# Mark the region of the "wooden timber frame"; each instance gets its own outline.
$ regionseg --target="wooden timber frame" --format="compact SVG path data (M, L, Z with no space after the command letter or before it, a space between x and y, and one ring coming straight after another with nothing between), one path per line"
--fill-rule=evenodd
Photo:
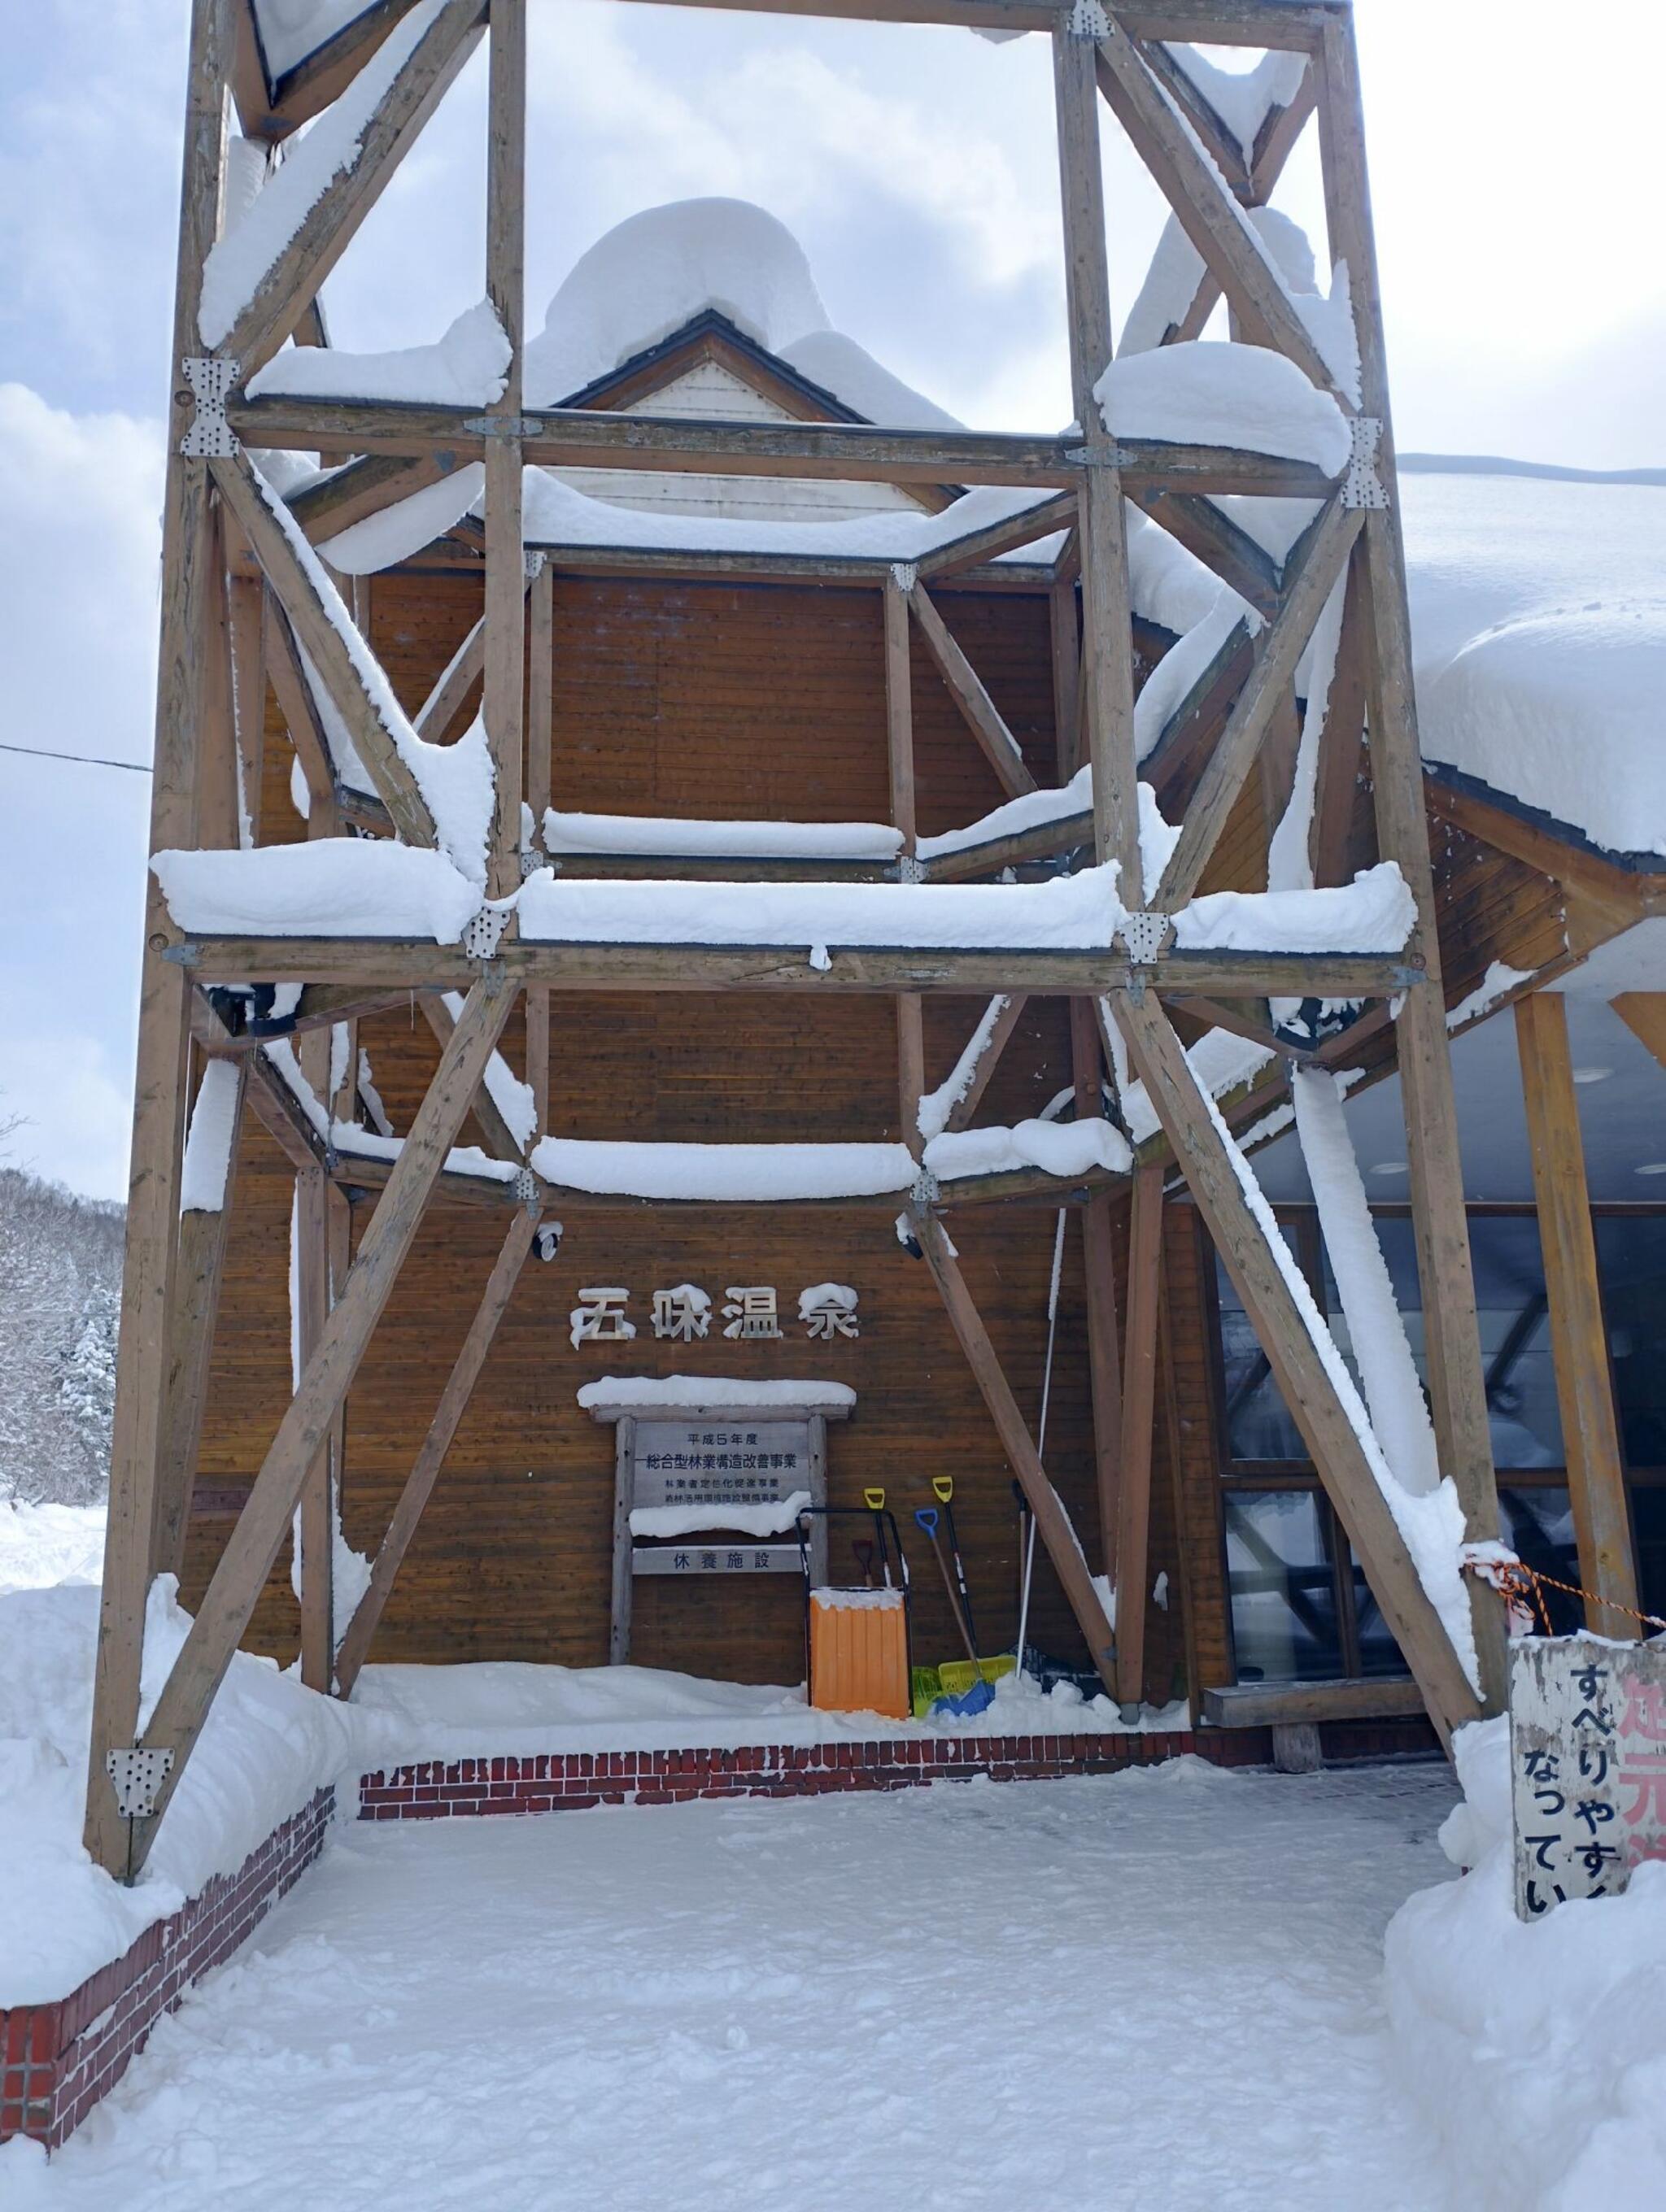
M906 677L915 629L1011 792L1031 781L1008 732L927 586L1067 521L1056 572L1055 659L1073 767L1076 730L1091 763L1091 808L1076 830L1136 912L1121 941L1091 952L540 944L502 935L437 946L344 936L229 939L187 935L152 882L144 954L110 1507L90 1746L85 1838L100 1865L132 1880L140 1868L299 1504L308 1680L342 1693L362 1664L382 1602L550 1194L520 1147L490 1199L520 1209L350 1626L337 1625L327 1583L331 1471L349 1388L430 1200L467 1181L447 1164L465 1117L509 1140L483 1090L513 1001L531 1006L526 1073L544 1121L554 1015L549 994L605 989L869 992L896 1000L903 1091L923 1080L920 994L957 990L1003 1000L985 1048L996 1054L1029 991L1072 998L1078 1109L1137 1074L1300 1422L1323 1481L1442 1736L1500 1699L1503 1627L1482 1586L1472 1674L1417 1577L1240 1159L1171 1026L1164 1000L1251 1036L1264 1036L1268 996L1394 1000L1435 1428L1470 1535L1499 1533L1468 1256L1412 687L1402 551L1352 14L1343 0L678 0L678 4L1036 33L1052 43L1073 390L1083 429L1067 437L887 430L853 422L692 422L522 403L526 12L538 0L445 0L407 47L348 156L231 320L217 350L198 329L225 191L228 96L247 137L271 144L322 112L410 14L410 0L373 0L336 39L274 82L261 61L249 0L192 0L173 331L152 850L238 842L236 790L259 740L234 706L239 683L269 667L327 829L339 796L302 652L375 787L343 809L361 830L437 842L437 825L367 675L374 658L304 538L431 484L462 462L485 464L483 619L435 718L449 719L477 670L496 787L486 879L501 897L520 883L522 796L549 800L549 763L525 762L524 635L548 684L548 583L530 592L520 516L522 465L1032 487L1052 494L1024 523L986 531L911 570L873 571L884 599L894 817L907 880L930 879L915 855ZM142 1640L153 1572L174 1554L212 1327L217 1234L181 1227L183 1146L195 1068L243 1051L254 1111L278 1133L305 1185L305 1358L193 1627L142 1731ZM323 337L318 291L482 35L489 36L486 289L511 343L502 401L483 412L362 400L251 398L252 372L294 337ZM1171 948L1171 918L1184 907L1263 748L1284 742L1291 675L1322 610L1346 590L1339 690L1367 725L1381 856L1399 864L1417 907L1412 942L1392 956L1194 954ZM1223 298L1241 338L1285 353L1353 425L1354 461L1336 480L1311 465L1229 449L1117 440L1097 409L1112 343L1100 118L1108 104L1205 265L1191 308L1168 335L1194 337ZM356 1079L331 1098L325 1138L224 1018L224 989L295 982L324 1021L406 991L462 993L436 1071L392 1161L348 1170L378 1193L349 1265L325 1180L357 1114ZM1141 884L1126 500L1151 513L1268 617L1209 672L1214 712L1177 843L1158 884ZM1164 1194L1142 1172L1132 1212L1134 1254L1125 1341L1119 1346L1107 1218L1089 1229L1104 1566L1143 1599ZM921 1164L906 1213L1106 1689L1127 1706L1140 1696L1136 1628L1122 1649L958 1265L945 1211L953 1201ZM1243 210L1264 203L1303 125L1316 114L1332 264L1347 262L1362 363L1359 397L1340 391L1255 240ZM1306 59L1302 88L1250 157L1183 76L1164 41L1294 49ZM1282 574L1211 500L1237 492L1308 498L1322 512ZM288 520L245 449L283 447L350 464ZM1324 834L1327 792L1352 787L1359 729L1339 709L1322 743L1316 884L1344 880ZM119 1810L107 1759L159 1753L166 1769L142 1811ZM1002 1194L1044 1206L1086 1194L1035 1174Z

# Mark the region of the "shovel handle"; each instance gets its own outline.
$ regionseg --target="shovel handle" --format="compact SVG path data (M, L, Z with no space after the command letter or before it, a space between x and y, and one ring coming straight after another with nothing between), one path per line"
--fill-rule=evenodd
M953 1478L945 1475L933 1477L932 1483L933 1491L941 1504L947 1505L952 1503L953 1493Z
M867 1510L876 1513L883 1511L885 1502L885 1492L884 1487L866 1487L862 1492L864 1504Z

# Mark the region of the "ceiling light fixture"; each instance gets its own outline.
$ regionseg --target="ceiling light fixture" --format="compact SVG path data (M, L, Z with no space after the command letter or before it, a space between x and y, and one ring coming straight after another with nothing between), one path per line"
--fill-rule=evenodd
M1657 1161L1639 1165L1634 1171L1639 1176L1651 1176L1666 1175L1666 1161Z
M1374 1164L1369 1172L1379 1176L1395 1176L1408 1174L1408 1163L1402 1161L1391 1161ZM1666 1164L1663 1164L1663 1171L1666 1171Z
M1608 1078L1614 1073L1611 1067L1602 1066L1590 1066L1573 1068L1572 1079L1574 1084L1582 1085L1595 1084Z

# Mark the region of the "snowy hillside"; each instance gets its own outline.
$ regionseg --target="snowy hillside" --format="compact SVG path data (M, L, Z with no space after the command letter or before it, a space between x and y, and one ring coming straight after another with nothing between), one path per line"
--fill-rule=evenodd
M106 1486L124 1226L121 1208L78 1197L21 1170L0 1170L0 1501L9 1498L82 1506L100 1498Z

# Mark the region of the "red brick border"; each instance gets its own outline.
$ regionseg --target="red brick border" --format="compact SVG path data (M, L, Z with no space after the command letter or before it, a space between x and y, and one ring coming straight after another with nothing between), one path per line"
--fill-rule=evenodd
M556 1754L426 1762L363 1775L360 1786L360 1819L386 1820L579 1809L600 1804L663 1804L699 1798L786 1797L856 1790L884 1790L986 1774L999 1781L1109 1772L1170 1759L1196 1747L1190 1733L1005 1738L927 1736L812 1745Z
M700 1799L799 1796L855 1790L882 1790L986 1775L999 1782L1104 1774L1195 1753L1227 1768L1270 1763L1271 1733L1265 1729L1207 1730L1083 1736L966 1737L925 1735L814 1745L557 1753L427 1761L362 1775L358 1818L375 1821L542 1813L609 1804L664 1804ZM1435 1741L1426 1723L1338 1723L1322 1730L1323 1749L1331 1758L1377 1758L1422 1752Z
M228 1960L319 1853L334 1805L334 1790L327 1787L265 1839L234 1874L216 1877L173 1915L146 1929L124 1955L89 1977L70 1996L53 2002L0 2010L0 2141L23 2133L53 2148L61 2144L121 2076L161 2014L178 2007L186 1989L207 1971Z

